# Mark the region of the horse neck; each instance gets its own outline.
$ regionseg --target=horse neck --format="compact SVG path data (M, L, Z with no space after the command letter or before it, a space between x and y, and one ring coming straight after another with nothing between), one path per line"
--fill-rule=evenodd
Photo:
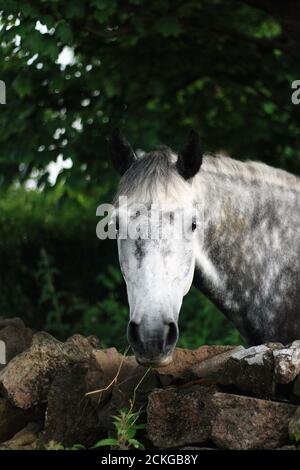
M248 233L257 212L258 198L254 202L251 188L246 186L238 179L234 182L228 177L224 177L224 175L212 174L208 172L204 172L198 174L193 181L193 187L195 196L201 215L200 217L202 221L196 249L196 268L201 271L203 288L215 292L219 292L226 284L227 270L230 264L232 264L233 248L237 256L237 241L247 229Z
M270 287L273 281L280 271L289 248L289 241L285 233L287 224L293 233L300 221L300 191L296 188L289 189L286 185L270 184L266 181L245 178L241 175L229 175L200 171L193 181L194 195L202 209L203 219L203 236L199 238L196 253L196 285L218 305L237 326L242 321L241 315L253 307L253 294L257 300L257 305L268 299L271 294ZM295 212L295 205L299 208Z

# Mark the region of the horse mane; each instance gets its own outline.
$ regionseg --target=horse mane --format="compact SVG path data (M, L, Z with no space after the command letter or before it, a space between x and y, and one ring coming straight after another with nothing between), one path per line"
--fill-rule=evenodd
M189 184L180 176L176 168L177 155L168 147L162 146L156 150L142 155L134 162L121 178L118 189L114 199L114 204L118 206L118 198L125 195L128 199L138 203L161 202L181 202L183 205L192 200L192 197ZM201 176L205 177L205 174L223 176L274 186L300 190L300 179L296 176L289 173L283 170L271 167L263 163L254 161L239 161L220 154L212 154L206 153L203 157L203 162L199 172L196 176Z
M170 148L163 146L154 151L145 154L137 159L125 173L120 180L119 187L114 199L114 204L117 205L119 196L126 196L131 201L145 204L150 202L159 203L163 203L182 202L182 204L192 200L190 188L188 184L179 174L176 168L177 155L173 153Z
M205 172L232 177L238 177L246 181L254 181L258 183L262 183L275 186L279 186L291 189L296 189L300 190L300 178L284 170L272 167L260 162L254 161L240 161L221 154L214 155L212 154L205 154L203 160L203 164L199 172Z

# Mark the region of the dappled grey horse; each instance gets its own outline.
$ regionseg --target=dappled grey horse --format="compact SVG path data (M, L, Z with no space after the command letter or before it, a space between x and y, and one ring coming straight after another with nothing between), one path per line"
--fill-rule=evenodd
M166 146L137 157L129 144L119 131L114 130L110 144L111 157L116 168L123 174L115 200L115 215L119 225L124 215L118 202L120 196L126 197L129 210L133 203L143 203L147 208L148 218L138 212L129 216L128 227L132 223L140 230L146 222L151 225L159 223L162 237L152 239L118 237L118 245L120 265L126 282L130 309L130 320L128 326L128 339L138 361L145 365L164 365L169 363L178 338L178 319L183 297L189 290L192 283L220 308L250 345L271 341L287 343L300 338L300 231L300 179L284 171L256 162L240 162L225 156L203 155L199 136L193 130L185 147L177 154ZM198 208L190 220L187 237L174 237L171 233L171 226L174 221L174 214L181 214L194 208ZM152 217L152 208L155 202L168 209L168 217L164 217L164 208L160 218Z

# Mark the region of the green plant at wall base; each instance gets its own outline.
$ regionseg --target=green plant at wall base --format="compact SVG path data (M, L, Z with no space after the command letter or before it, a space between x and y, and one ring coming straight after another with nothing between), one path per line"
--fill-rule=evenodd
M296 431L293 436L292 435L294 441L297 442L299 442L300 440L300 430L298 431Z
M104 447L110 447L116 450L130 450L135 449L140 450L144 450L143 444L138 440L137 435L139 431L145 429L146 425L145 424L137 423L141 415L141 410L134 412L131 405L128 410L127 408L118 410L117 415L113 417L113 422L116 432L116 437L107 438L99 440L92 448L93 449ZM56 442L49 442L46 448L48 450L70 450L74 451L79 450L89 450L81 444L75 444L70 447L65 447L61 444Z
M86 447L81 444L74 444L72 447L68 448L65 449L67 450L87 450Z
M84 445L80 444L75 444L70 447L66 447L59 443L52 441L50 441L46 446L46 447L39 450L43 450L59 451L64 450L87 450L87 449Z
M94 448L105 447L109 446L117 450L125 450L136 449L143 450L144 448L143 444L137 439L137 432L142 429L145 429L145 424L139 424L136 422L140 419L141 411L134 412L131 408L127 409L123 409L119 410L118 414L113 418L113 422L116 432L116 438L111 438L103 439L97 442L93 447Z

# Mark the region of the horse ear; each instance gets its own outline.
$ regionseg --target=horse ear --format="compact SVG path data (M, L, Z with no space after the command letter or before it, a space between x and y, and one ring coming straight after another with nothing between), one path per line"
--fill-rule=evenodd
M111 138L109 142L109 151L111 160L115 169L122 175L129 168L136 158L135 154L129 143L118 128L115 128L112 133Z
M188 179L193 177L199 170L201 166L202 162L203 154L202 144L199 136L196 131L192 130L191 129L188 140L184 147L178 154L178 159L176 164L178 172L184 179Z

